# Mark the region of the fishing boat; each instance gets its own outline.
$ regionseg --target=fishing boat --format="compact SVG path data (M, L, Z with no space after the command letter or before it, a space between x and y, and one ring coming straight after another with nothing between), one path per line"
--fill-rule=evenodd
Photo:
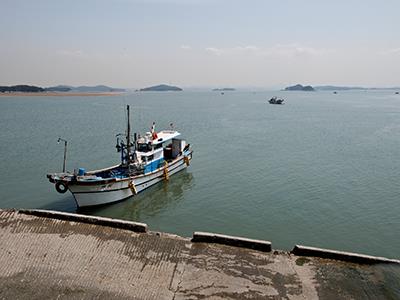
M268 102L271 104L283 104L284 100L285 99L274 97L272 97Z
M125 134L118 134L116 147L121 156L121 162L117 165L102 169L90 171L80 168L71 173L65 170L67 147L67 141L59 138L59 142L64 140L64 155L63 172L46 174L49 181L55 185L56 190L60 193L64 193L69 190L72 194L78 207L84 207L108 204L126 199L133 196L159 182L169 180L170 176L188 167L192 158L192 151L190 145L184 140L179 138L181 133L172 129L155 132L155 123L153 123L151 130L142 136L136 133L132 140L130 127L129 104L127 107L127 129Z

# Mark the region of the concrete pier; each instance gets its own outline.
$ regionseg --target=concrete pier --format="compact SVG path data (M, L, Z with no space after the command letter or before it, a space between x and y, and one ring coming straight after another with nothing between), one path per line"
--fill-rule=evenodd
M247 248L261 251L266 252L270 252L272 248L271 247L271 243L268 241L257 240L240 237L237 237L219 234L214 233L202 232L194 232L193 235L192 242L214 243L233 246Z
M400 299L400 265L395 261L383 263L369 261L363 264L311 256L298 256L288 252L274 250L267 252L251 249L252 240L241 241L240 247L220 244L228 239L231 244L231 237L211 234L213 242L195 241L170 234L147 231L146 224L106 219L100 221L71 214L62 214L41 212L0 210L0 299L90 299L94 298L111 299L301 299ZM267 247L272 245L255 240L256 242ZM208 237L201 232L199 238ZM311 249L299 248L303 252Z

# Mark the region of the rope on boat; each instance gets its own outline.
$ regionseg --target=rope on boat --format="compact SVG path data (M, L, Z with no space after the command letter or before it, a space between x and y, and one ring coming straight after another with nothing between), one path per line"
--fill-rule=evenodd
M133 182L134 181L130 181L128 184L128 186L130 189L132 193L136 195L137 193L136 187L135 186Z
M164 168L163 172L164 176L164 178L167 182L169 179L168 164L168 163L166 160L164 163Z

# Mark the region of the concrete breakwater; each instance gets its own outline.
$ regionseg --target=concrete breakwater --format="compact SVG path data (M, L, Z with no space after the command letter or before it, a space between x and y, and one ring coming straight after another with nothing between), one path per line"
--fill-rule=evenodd
M42 210L0 210L0 298L38 299L49 298L87 298L100 297L125 299L199 299L203 298L224 299L228 298L275 299L287 298L294 299L381 298L400 299L400 260L391 259L296 245L291 252L273 250L271 242L196 231L191 239L169 234L149 231L146 224L96 217Z

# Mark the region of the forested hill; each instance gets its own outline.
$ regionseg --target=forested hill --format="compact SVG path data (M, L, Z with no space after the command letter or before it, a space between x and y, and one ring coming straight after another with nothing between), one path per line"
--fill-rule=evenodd
M44 88L36 86L26 85L16 85L12 86L0 86L0 93L13 92L25 92L29 93L44 92L71 92L90 93L113 92L124 92L126 89L112 88L104 85L90 86L81 86L77 87L62 85Z
M35 86L25 85L17 85L13 86L0 86L0 92L4 93L5 92L44 92L45 90L44 88Z

